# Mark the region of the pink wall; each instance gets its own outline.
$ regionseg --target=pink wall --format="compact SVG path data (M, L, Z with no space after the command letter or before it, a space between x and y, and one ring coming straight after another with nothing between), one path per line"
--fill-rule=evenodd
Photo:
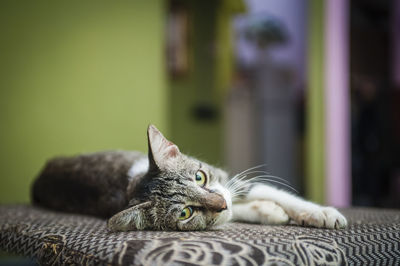
M325 81L326 123L326 196L326 204L340 207L349 206L351 202L350 147L350 126L349 99L350 95L349 86L349 41L348 37L349 33L349 5L347 0L326 1L325 10Z

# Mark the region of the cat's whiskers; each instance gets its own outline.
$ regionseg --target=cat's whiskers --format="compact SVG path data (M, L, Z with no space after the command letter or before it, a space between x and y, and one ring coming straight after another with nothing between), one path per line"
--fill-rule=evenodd
M249 171L255 169L265 166L267 164L260 164L262 165L258 165L247 169L237 174L237 175L241 175L244 174Z
M241 172L233 176L226 184L228 186L235 183L238 180L242 180L242 179L247 177L248 175L254 173L252 172L247 172L253 169L259 168L265 165L257 165L259 166L252 167Z
M228 186L231 183L237 182L238 180L242 180L248 176L248 175L253 173L253 171L249 172L246 171L248 171L252 169L252 168L250 168L246 170L238 174L237 174L230 179L227 183ZM257 167L261 167L262 165L261 166L257 166ZM256 167L252 167L254 168Z
M228 185L228 189L231 193L233 198L244 193L247 191L248 193L248 183L252 182L251 181L250 179L245 180L243 180L247 178L247 175L243 175L243 176L235 178L234 182L231 183L229 187Z
M258 172L259 171L255 171L253 172L249 172L245 174L235 176L231 179L233 179L233 184L231 185L235 185L237 184L241 185L252 179L252 177L248 178L251 174Z
M257 171L250 171L252 172L238 174L232 177L226 184L227 187L235 187L236 184L241 184L241 180L242 181L248 177L249 175L257 173L263 173L265 172Z
M234 176L224 185L229 186L235 182L239 176L238 174Z
M242 179L242 177L236 176L235 176L228 182L227 182L226 186L228 187L232 187L236 184L238 184L236 183Z
M290 182L283 178L276 176L270 175L267 171L258 170L256 169L266 165L264 164L253 167L249 168L233 176L226 184L227 189L229 190L233 199L239 196L246 195L249 191L250 186L257 183L275 183L288 188L298 194L299 193L294 187L290 185ZM261 174L263 175L250 176L256 174Z
M247 169L237 174L230 179L227 183L228 185L231 181L232 182L237 178L242 176L243 174L244 176L249 173L246 172L262 167L266 165L264 164L260 164L262 165L258 165Z
M253 170L267 165L265 164L261 164L248 168L245 170L239 173L238 175L244 174L251 170Z
M283 178L277 176L271 175L267 172L265 171L258 170L256 171L252 171L247 174L247 176L251 174L255 174L260 173L264 174L266 176L278 179L278 180L282 181L287 184L290 185L290 182Z
M290 182L283 178L276 176L270 175L268 172L264 171L252 171L240 176L241 175L236 175L228 182L227 183L228 187L232 182L235 182L239 177L241 180L252 174L262 173L266 175L265 176L272 178L278 179L278 180L282 181L288 185L290 185Z
M235 182L232 182L228 187L227 185L227 189L233 193L237 190L243 187L247 182L247 180L243 180L248 176L243 176L239 178L237 178L233 181Z
M274 180L269 177L275 177L273 176L265 175L261 175L259 176L253 177L252 180L256 182L254 183L261 183L270 182L279 184L286 187L290 189L296 193L299 194L299 192L292 186L282 182L275 180Z

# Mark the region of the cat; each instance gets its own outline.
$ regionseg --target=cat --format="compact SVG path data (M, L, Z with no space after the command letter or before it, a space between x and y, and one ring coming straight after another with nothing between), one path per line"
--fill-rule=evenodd
M280 190L257 179L246 179L257 170L251 168L229 179L228 172L181 153L178 146L166 139L155 126L151 125L147 129L148 155L132 151L107 151L49 160L31 187L33 204L57 210L92 215L109 219L107 225L110 231L148 230L203 230L217 228L231 220L235 221L264 224L287 224L291 221L299 225L323 228L344 228L347 224L346 218L333 207L325 207L302 199L286 191Z

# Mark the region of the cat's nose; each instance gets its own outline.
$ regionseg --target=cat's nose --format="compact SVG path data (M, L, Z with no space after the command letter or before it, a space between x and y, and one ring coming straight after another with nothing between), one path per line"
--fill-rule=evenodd
M227 209L227 205L225 200L223 196L217 193L208 193L207 195L202 198L202 203L205 208L211 211L220 212Z
M223 203L220 210L219 210L216 212L220 212L227 209L227 206L226 201L227 200L223 199Z

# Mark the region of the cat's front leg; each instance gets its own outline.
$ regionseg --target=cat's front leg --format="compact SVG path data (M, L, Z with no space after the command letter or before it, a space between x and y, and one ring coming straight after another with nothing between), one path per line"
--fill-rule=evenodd
M293 221L300 225L311 226L323 228L344 228L347 224L346 218L338 211L332 207L326 207L304 200L289 193L267 185L261 184L257 184L251 188L246 196L246 201L263 200L273 201L281 207Z
M265 224L271 224L269 225L278 224L286 224L289 222L289 218L285 211L281 207L275 203L271 201L261 200L255 200L248 202L241 202L233 203L233 213L232 220L234 221L254 223Z

